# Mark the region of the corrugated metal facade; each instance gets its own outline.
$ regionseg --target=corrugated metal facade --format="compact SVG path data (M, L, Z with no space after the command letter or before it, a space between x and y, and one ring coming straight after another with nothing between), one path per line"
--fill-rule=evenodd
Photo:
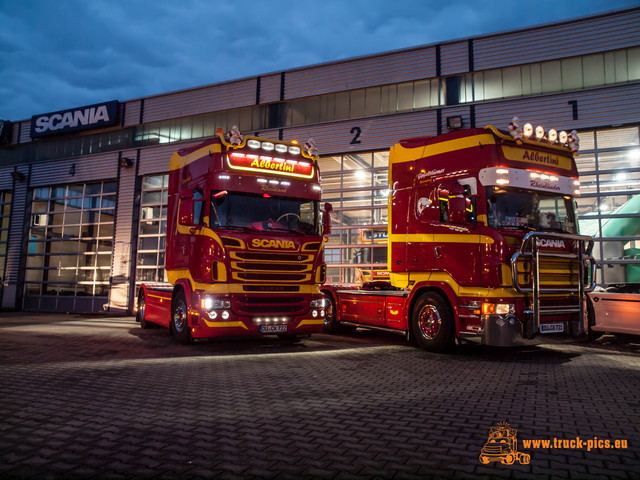
M441 55L441 74L442 76L457 74L469 71L470 67L469 62L469 42L465 41L455 43L443 44L440 49Z
M126 312L129 306L129 293L131 281L132 252L136 250L132 244L138 233L131 230L137 223L134 218L134 200L137 175L135 166L120 169L118 180L118 185L116 219L112 265L111 286L109 298L109 310L116 312ZM122 152L122 157L135 159L137 154L136 150Z
M311 67L287 72L285 78L285 99L290 99L326 93L336 91L346 90L426 78L434 77L436 73L436 47L426 47L420 49L386 54L336 63Z
M582 92L578 95L574 92L543 96L532 98L477 104L475 111L477 126L481 127L489 124L505 126L514 114L529 122L569 130L575 129L580 130L602 125L603 119L614 119L619 124L638 122L640 109L640 84L634 84ZM567 102L578 99L578 119L574 121L572 106Z
M257 79L253 78L243 80L164 95L146 98L144 102L143 117L143 123L153 122L166 119L242 107L255 104L257 84Z
M23 242L25 238L24 226L26 213L27 200L29 191L27 181L16 181L13 186L12 207L8 238L4 285L2 296L2 308L14 308L17 297L21 294L20 290L21 286L18 282L21 269L22 253L25 246ZM28 178L28 168L22 168L17 169Z
M572 22L563 23L542 28L534 28L507 34L487 36L474 40L474 61L476 70L487 69L548 60L627 47L640 44L640 10L633 10Z
M41 163L36 163L32 166L32 170L30 182L31 187L54 185L62 185L88 182L107 179L114 179L117 177L118 161L118 152L112 152L90 156L48 161Z
M260 103L267 103L276 102L280 100L281 92L281 84L282 74L276 74L261 77L260 82L260 97L259 99Z

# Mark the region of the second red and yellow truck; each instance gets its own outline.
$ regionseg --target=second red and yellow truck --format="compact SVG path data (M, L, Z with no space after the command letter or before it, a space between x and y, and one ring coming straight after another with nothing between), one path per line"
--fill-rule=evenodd
M323 285L322 290L331 303L327 308L327 329L331 331L342 325L359 326L403 333L414 338L420 347L437 353L449 349L458 338L479 337L484 344L502 346L526 343L540 333L579 336L585 334L585 293L594 288L595 261L591 254L593 238L579 234L575 201L579 193L578 174L574 158L579 142L575 131L569 134L521 123L515 116L507 129L491 127L458 130L434 137L427 136L402 140L391 148L389 158L389 201L387 267L390 277L389 282L369 282L362 285Z

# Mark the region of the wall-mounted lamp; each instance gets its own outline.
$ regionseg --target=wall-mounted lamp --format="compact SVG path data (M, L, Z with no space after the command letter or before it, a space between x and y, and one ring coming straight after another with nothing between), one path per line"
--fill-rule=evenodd
M11 175L14 181L18 181L21 182L25 181L26 177L23 173L16 170L15 170L11 172Z
M120 167L127 168L131 167L134 165L134 161L132 159L125 157L123 157L119 159L119 163Z
M463 120L462 116L450 116L452 117L447 117L447 128L450 130L454 130L462 128L463 124Z

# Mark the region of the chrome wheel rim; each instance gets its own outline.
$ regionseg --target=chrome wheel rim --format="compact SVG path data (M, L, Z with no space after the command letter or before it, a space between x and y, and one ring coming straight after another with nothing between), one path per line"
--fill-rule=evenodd
M180 333L184 330L187 321L186 306L183 302L179 302L176 307L173 317L173 321L176 331Z
M140 304L139 307L140 316L141 320L144 320L145 318L145 313L146 307L145 303L144 298L141 298Z
M422 336L430 341L435 338L440 330L442 321L439 313L436 307L432 305L426 305L421 311L418 321L418 325Z

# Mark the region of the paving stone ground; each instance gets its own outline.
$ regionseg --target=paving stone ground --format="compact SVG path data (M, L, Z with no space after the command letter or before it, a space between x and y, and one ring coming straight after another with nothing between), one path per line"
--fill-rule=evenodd
M640 339L607 337L591 343L558 344L501 350L467 343L445 356L425 352L400 337L361 330L352 335L316 335L293 344L271 338L216 341L184 346L174 344L165 329L141 330L131 317L92 317L0 313L0 478L76 479L185 478L351 479L476 478L609 478L640 479ZM531 456L529 465L482 464L478 458L492 426L505 421L517 430L518 450ZM625 440L628 448L524 448L523 440L576 439Z

